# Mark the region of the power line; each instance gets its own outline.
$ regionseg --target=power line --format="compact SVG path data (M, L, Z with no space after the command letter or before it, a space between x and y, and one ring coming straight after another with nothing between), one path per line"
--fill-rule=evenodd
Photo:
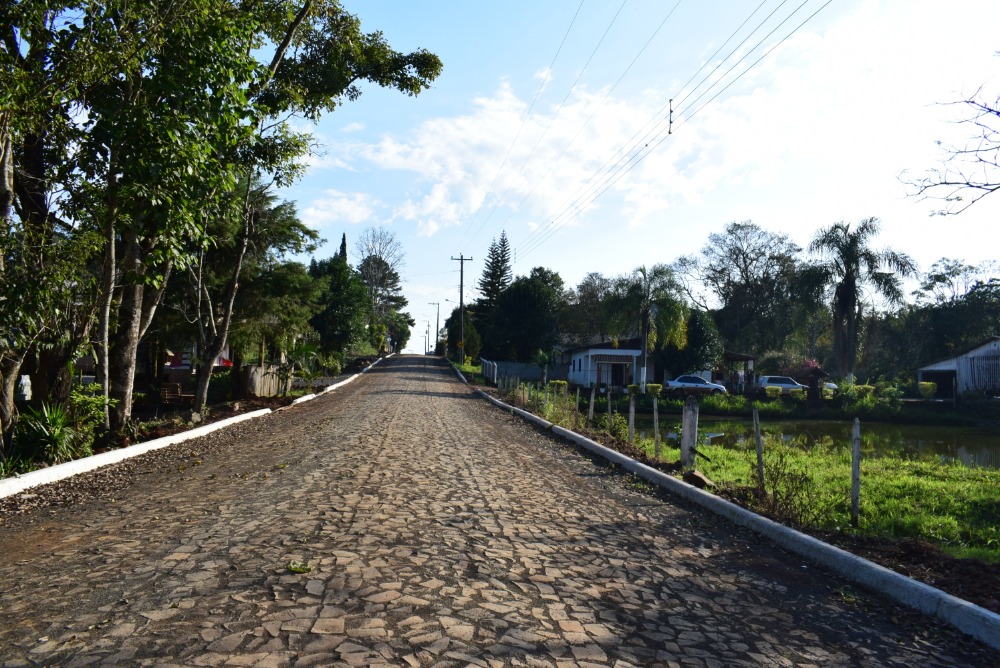
M655 37L674 13L682 0L677 0L674 6L653 32L633 58L629 64L609 89L605 93L594 110L577 130L575 134L563 148L559 155L552 160L549 167L530 189L515 206L504 222L508 222L537 188L552 171L569 149L576 141L606 101L652 42ZM555 121L556 116L554 115L547 126L545 131L532 149L529 155L521 165L522 170L534 154L536 149Z
M624 8L627 0L623 0L616 13L608 25L599 41L592 51L584 65L577 74L577 76L567 91L561 102L557 105L555 113L551 117L544 131L536 141L529 154L522 163L518 171L523 171L524 167L533 156L538 146L546 135L571 95L613 26ZM508 186L497 202L492 205L486 219L481 223L480 227L472 238L473 241L495 212L503 203L512 186ZM510 153L509 148L504 160L504 165ZM499 176L499 171L494 180ZM523 202L525 198L520 201Z
M569 204L545 226L539 228L528 237L529 242L519 248L522 258L536 249L577 216L583 210L619 181L650 153L670 136L669 131L665 134L661 130L648 142L633 153L631 148L626 154L632 153L624 162L619 164L605 175L603 182L596 185L591 196L582 195ZM718 97L772 52L786 41L828 5L833 1L827 1L758 58L697 109L682 120L675 128L681 126ZM728 69L719 80L720 82L763 43L772 34L800 10L810 0L805 0L770 32L757 43L747 54ZM718 85L718 81L683 110L689 109L708 92ZM695 90L716 71L718 66L701 81ZM773 11L751 34L772 16ZM588 189L586 184L581 190ZM594 179L593 175L587 184Z
M663 125L665 118L663 114L667 111L669 103L663 105L646 123L643 127L636 131L633 135L625 144L630 148L624 149L624 153L616 154L627 156L637 147L648 139L652 133L655 138L657 135L657 128ZM550 222L550 226L555 224L556 220L569 212L575 216L579 211L574 211L575 203L584 197L586 192L591 188L597 188L600 184L593 186L589 185L606 169L612 169L613 164L621 161L623 157L616 157L612 155L591 176L560 209L561 213ZM682 92L712 60L743 28L759 11L768 0L763 0L730 35L708 60L696 71L682 87ZM704 77L692 91L700 88L709 77L741 47L754 34L773 16L775 12L789 0L782 0L782 2L749 33L747 37L731 50L709 74ZM545 234L546 227L541 226L529 235L528 238L521 244L526 244L531 245L535 237ZM560 159L568 149L568 145L557 159ZM554 163L546 174L548 174L555 167ZM636 139L645 129L645 132L640 139ZM687 93L685 97L690 96L691 93Z
M508 148L505 155L492 180L487 193L484 197L484 202L493 193L493 189L519 137L532 113L535 103L548 80L550 75L581 10L585 0L581 0L568 26L552 60L544 78L539 85L514 138ZM481 205L477 210L459 245L464 245L468 233L482 209ZM473 238L478 235L479 229ZM480 230L485 222L480 225Z

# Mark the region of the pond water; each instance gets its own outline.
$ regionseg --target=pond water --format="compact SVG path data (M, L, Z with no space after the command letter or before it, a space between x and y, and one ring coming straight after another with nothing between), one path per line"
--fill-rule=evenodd
M965 427L920 426L862 422L862 451L872 455L895 455L910 458L957 460L968 466L1000 468L1000 431ZM796 443L803 447L850 448L852 421L799 421L770 421L761 423L762 433L770 437ZM727 418L700 417L699 422L699 433L713 444L744 450L754 446L752 421ZM670 415L660 417L660 433L668 438L680 438L680 416ZM636 415L636 431L646 437L652 438L652 417Z

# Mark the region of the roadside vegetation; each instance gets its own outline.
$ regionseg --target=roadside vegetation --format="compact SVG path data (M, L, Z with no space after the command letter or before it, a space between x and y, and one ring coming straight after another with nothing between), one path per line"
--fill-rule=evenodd
M351 264L345 235L338 254L306 264L294 258L316 252L322 241L276 193L303 175L316 142L303 128L376 85L413 97L426 89L442 70L440 58L423 49L398 53L379 32L363 32L359 19L333 0L299 3L276 0L264 13L223 0L194 0L185 3L75 2L26 0L5 15L3 45L0 49L0 338L0 474L79 457L94 449L134 442L167 383L193 412L203 415L211 404L239 397L241 367L254 365L266 372L303 378L343 363L355 349L367 347L375 354L403 350L413 324L401 286L402 248L392 233L380 228L358 234ZM189 371L165 379L165 362L182 354L172 366ZM311 360L299 359L304 343L317 349Z
M928 541L957 558L974 558L1000 565L1000 511L995 491L1000 488L1000 470L968 467L959 462L942 459L915 459L897 454L880 454L863 444L861 509L857 528L850 525L851 460L849 443L777 438L762 430L765 480L763 489L758 487L754 439L747 439L741 448L707 444L702 434L697 450L696 468L715 485L710 491L769 518L805 531ZM660 399L660 440L657 447L651 436L629 439L627 407L613 401L610 414L606 401L595 402L594 421L588 422L586 394L577 410L576 393L557 380L544 386L519 382L501 390L502 399L566 428L574 430L664 471L681 476L679 441L665 437L668 433L680 434L680 400ZM755 405L763 416L787 417L796 400L705 397L700 405L708 413L745 416L744 410ZM829 416L843 418L859 406L858 397L850 397L830 409ZM859 405L872 407L870 395ZM476 367L468 367L468 373L476 374ZM651 398L642 394L643 403Z

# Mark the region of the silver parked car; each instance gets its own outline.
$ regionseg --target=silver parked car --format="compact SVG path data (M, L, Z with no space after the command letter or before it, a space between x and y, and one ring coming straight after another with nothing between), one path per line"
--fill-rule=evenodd
M691 374L679 376L672 381L666 381L664 385L664 392L671 395L680 396L687 394L726 394L727 390L724 386L707 381L700 377Z
M808 387L799 383L790 377L784 376L761 376L758 380L756 386L760 393L765 393L767 387L780 387L782 396L788 396L794 390L799 390L806 391Z

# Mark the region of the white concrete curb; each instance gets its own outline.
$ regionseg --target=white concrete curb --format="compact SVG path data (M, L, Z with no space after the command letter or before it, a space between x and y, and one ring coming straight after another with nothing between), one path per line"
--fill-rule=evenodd
M241 414L186 431L135 445L110 451L4 479L0 479L0 498L4 498L18 493L30 488L58 481L152 451L202 436L234 424L266 414L271 413L270 408Z
M451 360L447 360L457 375L460 381L467 385L469 384L467 380L459 369L457 365L455 365Z
M825 567L858 584L892 598L898 602L941 620L996 649L1000 649L1000 615L900 574L812 537L770 520L636 461L589 439L525 411L506 404L478 389L480 394L495 405L515 413L571 441L658 486L708 509L738 525L748 528L807 560Z
M262 409L228 418L186 431L150 441L110 451L0 480L0 498L6 498L30 488L55 482L155 450L202 436L234 424L270 413L272 409ZM319 395L334 390L354 380L363 373L380 362L380 358L360 372L340 382L327 387ZM300 403L316 398L316 393L296 398L291 405L277 410L283 410Z
M367 372L370 369L378 364L384 359L392 356L395 354L390 354L382 358L378 358L370 365L357 374L351 376L344 380L326 387L317 394L321 395L335 390L353 381L362 374Z

